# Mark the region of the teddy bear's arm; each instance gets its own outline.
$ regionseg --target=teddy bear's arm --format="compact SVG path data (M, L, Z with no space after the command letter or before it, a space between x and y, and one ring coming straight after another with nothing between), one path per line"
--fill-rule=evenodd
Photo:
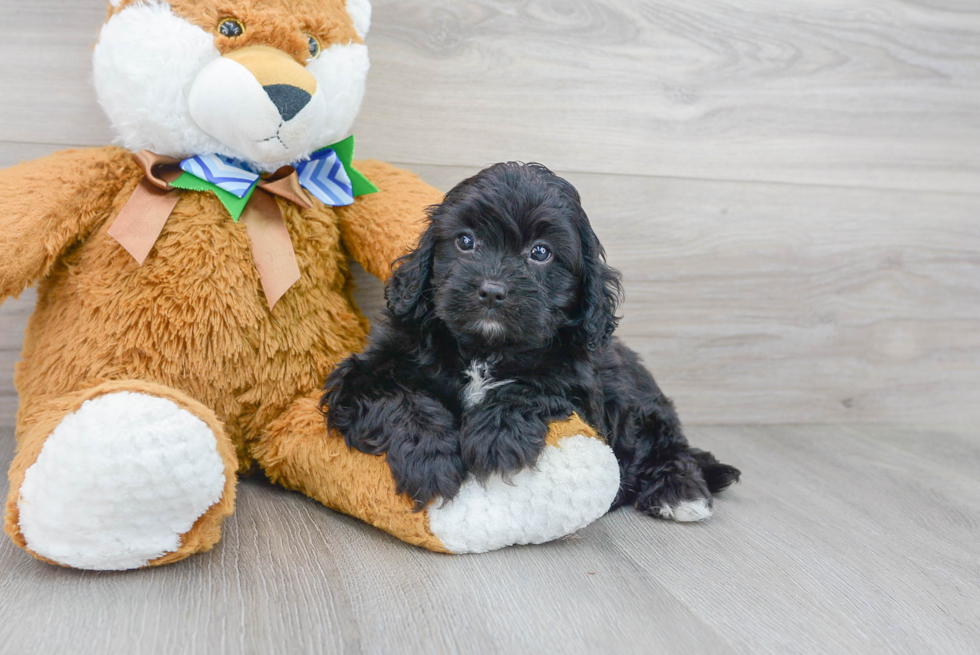
M138 172L131 155L119 148L106 147L80 150L69 150L0 170L0 302L7 297L18 294L35 281L45 276L62 253L108 216L115 198L126 181Z
M384 281L390 276L392 263L415 245L424 227L425 208L441 201L443 194L411 173L378 160L355 161L356 168L363 173L379 188L379 192L359 197L352 206L338 208L341 236L350 255L368 271Z

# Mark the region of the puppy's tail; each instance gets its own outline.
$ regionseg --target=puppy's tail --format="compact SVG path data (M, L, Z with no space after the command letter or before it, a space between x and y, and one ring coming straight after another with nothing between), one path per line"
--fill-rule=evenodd
M689 452L695 459L699 467L711 493L717 493L727 488L732 484L740 481L741 471L735 467L721 463L712 453L691 447Z

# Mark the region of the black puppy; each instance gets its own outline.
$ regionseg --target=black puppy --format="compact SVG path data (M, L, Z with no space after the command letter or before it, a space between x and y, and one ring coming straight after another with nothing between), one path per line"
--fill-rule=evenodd
M651 516L693 521L710 515L711 495L739 479L739 470L718 462L711 454L689 447L673 406L631 350L611 337L618 322L615 312L621 296L620 275L604 263L604 252L591 227L575 187L539 164L504 163L492 166L455 187L441 204L430 209L431 222L414 251L400 260L386 288L387 312L375 327L367 350L344 361L327 379L321 407L327 414L328 426L341 432L349 446L370 454L386 453L399 492L410 494L420 509L435 497L453 498L467 473L483 480L495 472L506 476L534 464L544 447L549 422L565 419L574 411L606 437L621 464L621 489L613 507L630 503Z

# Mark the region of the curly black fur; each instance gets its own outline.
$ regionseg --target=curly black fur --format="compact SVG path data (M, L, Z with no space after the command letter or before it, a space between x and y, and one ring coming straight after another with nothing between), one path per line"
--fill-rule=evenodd
M606 436L621 465L622 483L614 507L630 503L654 517L683 500L707 499L739 478L739 470L720 463L709 453L689 447L674 408L634 352L613 337L621 295L620 274L609 266L573 186L539 164L504 163L492 166L455 187L441 204L430 209L430 223L413 252L401 259L386 289L387 309L364 352L347 359L328 377L321 405L330 427L342 434L349 446L370 454L386 453L399 492L410 494L420 509L435 497L454 498L467 473L485 481L494 472L505 476L534 465L544 446L549 423L577 412ZM493 377L480 386L473 381L481 371ZM545 250L551 254L546 261L537 261Z

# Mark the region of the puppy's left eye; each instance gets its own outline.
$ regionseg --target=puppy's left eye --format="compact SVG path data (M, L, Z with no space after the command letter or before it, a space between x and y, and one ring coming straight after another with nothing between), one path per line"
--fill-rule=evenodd
M475 241L472 236L467 234L463 234L458 237L456 241L457 246L460 250L465 251L472 251L475 247Z
M529 258L534 261L541 263L546 262L551 259L552 255L551 250L546 246L539 244L532 247L529 253Z

